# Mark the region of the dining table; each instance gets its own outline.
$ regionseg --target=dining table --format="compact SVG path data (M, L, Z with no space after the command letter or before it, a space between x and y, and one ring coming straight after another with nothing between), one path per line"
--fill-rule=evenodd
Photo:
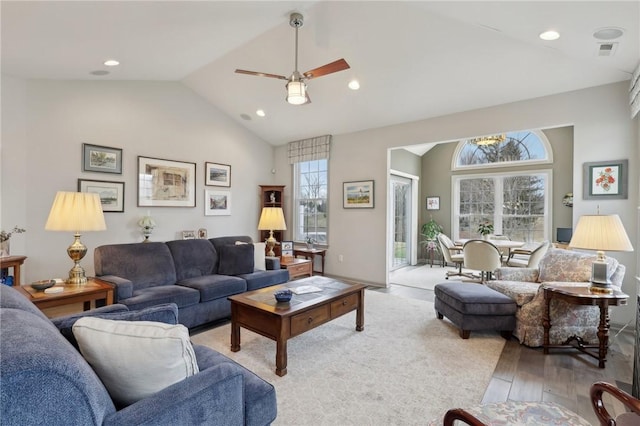
M456 245L463 246L467 242L471 240L480 240L487 241L495 245L506 258L502 260L505 261L509 259L511 249L519 248L527 244L523 241L518 241L503 239L490 239L476 238L474 239L457 239L455 242Z

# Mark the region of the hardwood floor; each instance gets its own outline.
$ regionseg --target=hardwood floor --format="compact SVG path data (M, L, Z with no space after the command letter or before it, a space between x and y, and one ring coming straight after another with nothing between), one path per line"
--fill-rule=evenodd
M492 377L484 393L482 403L509 401L542 401L555 402L577 413L595 425L598 421L594 414L590 401L589 390L592 383L598 381L607 381L630 393L633 369L634 336L631 330L612 330L610 332L610 343L605 369L598 368L595 359L576 350L554 350L548 355L543 354L542 348L530 348L520 344L514 337L507 341ZM434 302L434 291L398 285L392 285L388 288L368 288L371 290ZM623 405L609 397L605 399L608 411L618 414L625 412Z

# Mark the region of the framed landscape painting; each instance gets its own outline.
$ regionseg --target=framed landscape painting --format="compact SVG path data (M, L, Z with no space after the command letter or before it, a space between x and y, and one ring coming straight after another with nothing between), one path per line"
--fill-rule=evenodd
M231 192L224 190L205 190L205 216L220 215L230 215L231 203Z
M374 208L374 180L367 180L365 181L361 181L343 182L343 208Z
M82 145L83 149L83 171L107 173L122 174L122 149L96 145L88 144L85 143Z
M612 161L587 162L583 164L583 198L595 200L618 199L628 199L628 160L616 160Z
M231 166L229 165L215 163L205 162L205 185L210 186L219 186L230 187L231 171Z
M103 212L124 212L124 194L125 182L119 182L93 180L78 179L78 191L88 193L97 193L100 198Z
M194 207L196 203L195 198L195 182L196 164L194 163L151 158L138 156L138 206Z

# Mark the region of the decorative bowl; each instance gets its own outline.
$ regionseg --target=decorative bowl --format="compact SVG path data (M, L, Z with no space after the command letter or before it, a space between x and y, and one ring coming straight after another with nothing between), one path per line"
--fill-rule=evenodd
M277 302L288 302L291 300L293 292L289 289L282 289L284 290L279 290L274 293L274 297L276 298Z
M51 287L56 284L54 280L42 280L31 283L32 288L36 289L37 290L44 290Z

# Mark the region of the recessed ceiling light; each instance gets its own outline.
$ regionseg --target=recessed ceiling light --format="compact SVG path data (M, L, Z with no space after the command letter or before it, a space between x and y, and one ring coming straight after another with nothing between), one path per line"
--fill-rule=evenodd
M120 64L119 61L111 59L110 60L106 60L104 63L105 66L118 66Z
M244 114L240 114L240 117L245 120L250 121L252 119L250 115L243 113Z
M560 36L558 32L551 30L550 31L546 31L541 33L539 36L542 40L549 41L557 40Z
M91 71L90 74L98 76L102 76L107 75L111 72L104 70L94 70L96 71Z
M594 38L601 40L612 40L621 37L624 33L624 29L620 28L612 27L605 28L601 28L597 30L593 33Z
M353 79L355 80L351 80L348 84L348 87L352 90L358 90L360 87L358 80Z
M258 115L260 117L265 117L266 115L265 111L261 109L259 109L256 111L256 115Z

